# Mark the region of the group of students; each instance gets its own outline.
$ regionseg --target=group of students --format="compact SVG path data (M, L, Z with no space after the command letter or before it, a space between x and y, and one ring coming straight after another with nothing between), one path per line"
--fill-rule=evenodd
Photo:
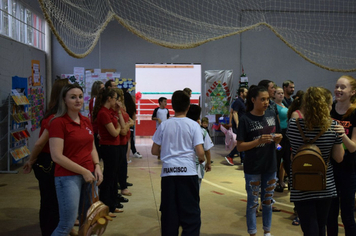
M247 203L246 216L248 233L255 236L257 232L256 223L256 212L259 194L261 195L264 235L270 235L272 214L273 194L278 182L279 186L283 189L283 174L279 174L279 181L277 174L281 158L284 160L286 173L292 173L291 162L298 149L304 142L297 125L298 121L306 137L312 139L322 131L324 133L313 143L321 149L322 156L327 166L326 183L326 189L319 191L302 191L293 189L292 177L290 174L290 201L295 204L295 209L299 217L303 234L307 236L324 235L338 235L338 222L339 208L341 208L341 216L345 231L345 235L356 235L356 227L354 214L356 183L356 132L352 132L356 126L356 80L350 76L342 76L337 80L334 91L335 101L330 91L321 87L310 87L305 92L299 91L296 98L287 109L283 104L283 90L279 88L275 89L272 81L261 81L257 87L253 85L249 88L246 99L246 113L239 120L237 131L237 150L245 153L244 168L247 196ZM283 152L276 150L276 145L282 142ZM273 96L274 102L270 101Z
M29 159L24 166L24 173L30 173L33 168L39 183L41 200L40 209L40 226L42 235L77 235L73 227L78 219L80 226L91 203L92 184L96 186L94 191L98 191L97 186L100 188L99 199L110 208L110 217L115 217L115 213L123 212L120 208L120 202L129 202L122 195L130 196L132 192L128 191L127 174L127 161L128 145L130 138L130 129L134 124L128 113L130 106L124 106L124 92L116 87L113 81L109 81L104 85L99 81L95 82L92 89L92 97L90 103L89 119L80 113L84 102L83 88L76 84L70 84L68 79L56 79L53 85L51 95L46 114L41 123L40 137L36 142ZM104 173L99 161L99 157L104 161ZM117 194L120 187L121 195Z
M256 211L260 192L263 214L263 228L265 236L270 235L272 214L273 196L277 181L277 156L276 147L283 139L289 141L292 157L304 142L297 127L297 118L307 137L311 138L323 130L323 135L314 143L320 148L324 161L328 164L326 189L321 191L301 191L291 188L290 197L296 208L304 235L325 235L327 226L328 235L338 235L339 206L346 235L356 235L356 228L354 216L356 181L356 132L353 132L356 125L356 80L350 76L343 76L338 79L334 89L335 101L333 102L331 91L320 87L311 87L301 96L294 100L288 111L299 102L300 108L288 115L288 125L284 132L281 127L277 110L270 101L269 86L274 86L272 82L267 83L268 87L262 85L249 87L246 98L246 113L239 118L237 130L237 150L245 153L244 168L247 196L246 220L249 235L256 235ZM28 173L33 169L39 182L41 198L40 225L43 235L69 235L80 212L86 212L90 205L88 197L93 183L100 188L100 200L109 206L111 213L118 212L118 182L122 194L128 196L132 195L127 186L127 144L130 138L130 128L134 123L123 106L124 94L122 90L108 87L100 89L94 101L90 119L79 114L83 104L83 90L78 84L69 84L68 80L56 80L53 86L51 96L46 115L42 121L40 135L24 168L24 173ZM161 204L162 235L177 235L179 226L183 227L183 235L199 235L200 229L199 185L198 168L207 158L204 170L211 171L209 150L212 146L210 138L199 125L200 109L190 103L190 96L185 91L175 91L172 97L172 105L176 115L160 124L153 137L152 155L160 155L162 163ZM103 161L105 170L103 174L99 161L99 155ZM189 111L191 119L187 118Z

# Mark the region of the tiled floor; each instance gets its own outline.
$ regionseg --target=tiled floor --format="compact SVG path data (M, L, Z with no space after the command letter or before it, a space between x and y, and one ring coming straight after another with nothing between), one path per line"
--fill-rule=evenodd
M222 145L216 145L212 150L212 157L213 163L212 172L206 173L201 188L201 207L202 217L201 236L225 236L248 235L245 222L246 194L244 188L243 170L238 157L234 166L228 166L223 156L228 153ZM160 236L160 214L159 210L160 198L160 180L161 164L159 160L150 154L152 142L149 137L136 138L136 146L139 152L143 155L142 159L131 157L132 161L129 165L128 180L134 184L129 190L134 194L129 197L129 203L125 203L124 212L117 215L113 222L110 222L105 235L118 236ZM21 167L17 166L19 174L0 174L0 236L33 236L40 235L38 220L39 198L39 193L37 181L32 173L28 175L22 174ZM293 206L289 201L288 190L283 193L275 193L276 206L283 211L273 213L272 229L271 233L275 236L296 236L302 235L300 227L292 225L292 218ZM262 224L262 218L258 217L258 235L263 235ZM344 233L343 228L340 227L340 236Z

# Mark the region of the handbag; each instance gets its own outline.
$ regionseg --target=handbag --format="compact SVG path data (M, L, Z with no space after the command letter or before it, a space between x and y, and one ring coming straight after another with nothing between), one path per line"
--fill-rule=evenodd
M99 197L93 182L92 186L91 197L91 205L86 214L85 219L84 218L84 212L82 212L81 216L82 221L80 222L83 222L79 230L78 235L81 236L86 236L95 235L102 236L105 231L109 221L112 221L112 219L109 215L109 207L99 200Z

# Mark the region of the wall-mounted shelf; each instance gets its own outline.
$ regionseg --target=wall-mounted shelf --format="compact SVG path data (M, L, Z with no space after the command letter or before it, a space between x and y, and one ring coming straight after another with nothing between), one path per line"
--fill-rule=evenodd
M24 159L30 155L30 151L28 145L28 139L30 135L27 129L27 121L30 120L30 116L28 114L29 105L29 101L25 95L21 94L10 94L8 98L8 115L6 116L8 121L7 138L8 136L7 150L0 159L7 157L7 169L3 171L0 171L0 173L18 173L18 171L11 171L10 167L13 162L17 162ZM0 122L5 124L5 117Z

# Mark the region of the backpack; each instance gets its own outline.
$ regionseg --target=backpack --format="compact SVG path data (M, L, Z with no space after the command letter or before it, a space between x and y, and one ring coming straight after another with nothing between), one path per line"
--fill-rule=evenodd
M81 226L78 233L79 236L86 236L95 235L102 236L105 231L108 224L108 221L112 221L112 219L109 215L109 207L99 200L97 191L95 191L94 182L92 185L92 198L91 198L93 202L89 209L88 209L85 220L83 219L84 217L84 213L81 214L83 224Z
M304 143L303 145L299 147L297 151L292 160L291 167L292 165L292 175L293 189L303 191L318 191L326 189L326 180L327 164L325 164L322 154L320 150L317 146L313 144L324 132L322 131L312 140L306 138L301 127L299 123L299 119L297 119L296 122L300 133L303 139ZM330 155L327 162L329 164Z

